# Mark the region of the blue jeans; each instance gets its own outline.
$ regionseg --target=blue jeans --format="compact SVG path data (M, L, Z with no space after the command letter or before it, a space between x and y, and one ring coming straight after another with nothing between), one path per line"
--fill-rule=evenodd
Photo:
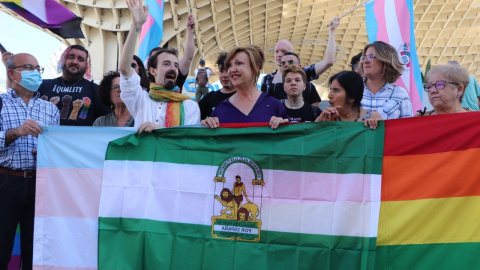
M21 240L21 250L22 270L32 269L33 245L34 212L35 206L35 188L36 183L35 178L22 178L24 177L0 173L0 270L7 269L13 248L17 225L20 224Z

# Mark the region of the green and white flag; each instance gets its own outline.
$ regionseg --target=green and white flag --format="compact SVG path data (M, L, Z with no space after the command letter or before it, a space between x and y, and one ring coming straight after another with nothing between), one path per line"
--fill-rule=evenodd
M99 214L99 269L374 269L374 264L380 199L384 128L383 124L376 130L371 130L359 123L309 123L283 126L276 130L265 127L239 128L235 129L179 128L157 130L153 134L132 135L111 142L107 150Z

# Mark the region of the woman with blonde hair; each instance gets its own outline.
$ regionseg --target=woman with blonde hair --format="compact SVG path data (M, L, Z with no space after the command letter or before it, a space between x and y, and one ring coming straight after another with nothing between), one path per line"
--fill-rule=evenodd
M282 123L288 122L286 110L280 101L261 92L256 86L265 58L263 52L259 47L253 46L237 47L229 52L225 61L228 71L228 76L232 86L236 93L221 103L217 105L211 116L202 121L202 125L212 128L218 127L220 123L268 122L273 129L275 129Z
M461 106L462 100L465 93L465 89L468 85L469 81L469 75L467 70L459 65L451 64L445 65L438 65L429 70L426 77L427 82L424 86L424 90L428 93L429 100L435 110L433 110L426 112L420 112L415 116L420 116L442 114L455 113L470 112L470 108L465 108Z
M365 79L364 78L365 89L361 103L362 108L379 112L384 120L408 117L412 117L412 103L406 90L393 84L401 75L404 69L399 59L397 50L387 43L380 41L375 41L364 48L362 56L360 60Z

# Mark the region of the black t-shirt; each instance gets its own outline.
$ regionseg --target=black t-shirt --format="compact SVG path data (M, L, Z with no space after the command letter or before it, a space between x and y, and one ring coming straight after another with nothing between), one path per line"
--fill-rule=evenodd
M92 126L96 118L104 115L110 112L110 110L102 104L98 96L98 85L85 79L73 82L65 81L60 77L53 79L44 79L38 91L40 94L40 98L51 102L57 106L60 112L60 125L83 126Z
M202 121L204 119L208 116L210 116L216 106L223 101L228 98L232 96L235 92L229 93L227 94L223 93L219 90L215 91L212 91L207 94L200 100L198 104L201 112L201 117Z
M188 72L187 75L183 75L179 69L179 71L176 81L176 85L180 88L180 92L181 94L183 90L183 86L188 76Z
M319 107L311 105L305 102L302 108L296 109L290 109L285 106L285 103L284 105L287 111L287 115L290 119L290 122L314 122L316 118L320 115L321 111Z
M306 84L306 89L302 92L303 99L305 103L312 104L316 102L320 102L321 100L315 86L312 83L308 82ZM272 96L276 98L282 102L283 103L285 103L287 96L286 92L284 90L283 83L275 83L277 84L272 84L273 86L273 91L268 91L268 93L267 94Z

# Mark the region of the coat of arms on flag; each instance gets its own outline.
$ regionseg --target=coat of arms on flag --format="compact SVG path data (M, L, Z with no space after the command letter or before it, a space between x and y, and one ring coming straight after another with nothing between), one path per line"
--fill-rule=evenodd
M215 196L214 208L214 216L212 216L212 238L219 238L244 241L260 242L262 220L260 218L261 210L259 206L262 202L262 194L265 183L263 179L263 173L261 168L253 159L246 157L232 157L226 159L219 167L216 175L214 179L215 185L215 191L221 183L221 190L219 194ZM254 177L249 188L242 181L242 175L235 175L235 181L228 181L225 176L226 169L235 164L246 167L248 172L249 167L254 175ZM218 202L222 208L217 214ZM233 186L232 189L228 189L225 184Z

